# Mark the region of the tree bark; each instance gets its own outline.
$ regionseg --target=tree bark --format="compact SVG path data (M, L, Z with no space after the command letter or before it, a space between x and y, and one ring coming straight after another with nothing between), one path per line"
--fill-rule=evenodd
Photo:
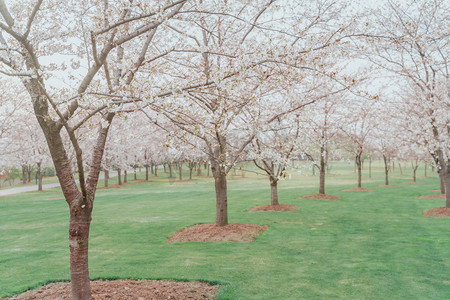
M137 168L138 167L134 166L134 180L137 180Z
M438 173L440 181L440 188L441 194L445 194L446 193L444 173L442 169L438 170Z
M28 177L27 182L30 183L31 183L31 176L32 170L31 166L28 166L27 169L27 175Z
M201 176L201 163L198 163L197 172L197 176Z
M355 161L358 173L358 183L357 187L360 188L362 187L362 171L361 158L361 154L357 154L359 155L356 155Z
M172 167L172 163L168 163L169 173L169 178L173 178Z
M388 164L389 165L388 159L384 154L383 157L385 168L385 185L388 186L389 184L388 174L389 172L389 168Z
M26 184L27 182L27 167L26 165L22 165L22 184Z
M418 168L418 164L416 159L415 164L414 164L412 160L411 162L411 166L413 170L413 182L416 182L416 173Z
M192 180L193 168L195 167L195 163L191 162L189 162L189 172L190 170L189 176L189 180Z
M152 160L150 165L151 167L151 174L154 174L154 165Z
M398 166L399 164L400 174L403 175L401 164L399 161Z
M227 195L227 187L226 170L223 161L225 161L225 153L226 141L225 137L218 135L218 139L219 145L214 148L213 152L210 156L211 168L215 182L216 202L216 226L224 226L228 225L228 218Z
M321 194L325 194L325 177L326 167L325 158L323 154L321 153L324 153L324 149L322 147L321 149L320 162L320 166L319 173L320 171L319 178L319 193Z
M270 181L271 193L271 205L279 205L278 197L277 186L278 180L273 178L272 176L269 176Z
M213 173L215 181L216 203L216 226L224 226L228 225L227 204L227 182L226 178L225 169L222 167L217 166Z
M156 162L154 165L154 176L157 177L158 176L158 172L157 174L158 170L157 172L158 168L158 164Z
M91 218L92 207L85 206L84 208L78 207L70 210L69 242L70 248L71 284L72 288L71 295L71 299L91 299L91 293L88 264L88 243Z
M179 179L181 182L182 178L182 165L184 164L180 163L178 164L179 172Z
M37 163L37 168L38 166L37 170L38 186L38 191L42 191L43 190L42 186L42 182L41 167L41 163L39 163L41 162Z
M446 208L449 208L450 210L450 160L448 160L446 165L444 169L445 171L444 179L445 185L446 204Z
M427 177L427 163L425 160L424 169L424 177Z
M124 170L124 178L123 182L126 183L127 183L127 170Z
M117 169L118 179L118 185L122 185L121 170L120 168Z
M145 180L148 181L149 179L149 166L147 163L145 166L145 173L146 171Z
M108 187L109 171L110 170L105 169L104 172L104 186L107 187Z

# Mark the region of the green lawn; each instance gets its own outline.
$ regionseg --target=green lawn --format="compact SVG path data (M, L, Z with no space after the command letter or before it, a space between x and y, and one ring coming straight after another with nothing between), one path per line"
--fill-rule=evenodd
M215 216L214 184L211 178L197 178L190 182L169 181L161 170L154 181L131 184L124 187L98 191L92 221L90 245L90 278L141 278L152 279L169 278L181 280L205 280L222 284L218 299L450 299L450 220L423 218L422 210L445 205L443 200L423 199L416 197L435 193L430 190L439 188L436 174L427 173L431 177L423 178L423 164L417 179L425 183L414 185L401 183L412 180L411 167L405 167L401 176L397 167L391 177L391 183L401 186L397 188L381 188L384 182L380 161L373 164L372 179L367 178L367 162L364 171L363 185L375 192L344 192L343 189L355 187L356 177L351 164L334 163L327 180L327 192L341 197L338 201L304 200L298 197L318 192L318 176L313 177L309 168L291 171L292 179L280 182L279 191L280 203L301 205L301 209L295 213L265 212L245 212L248 208L269 203L269 180L248 171L245 178L233 175L229 180L229 217L231 223L267 224L270 228L251 243L205 243L197 242L166 244L165 239L178 229L198 223L213 223ZM7 296L47 282L69 279L68 226L68 209L61 193L27 193L0 199L0 297Z

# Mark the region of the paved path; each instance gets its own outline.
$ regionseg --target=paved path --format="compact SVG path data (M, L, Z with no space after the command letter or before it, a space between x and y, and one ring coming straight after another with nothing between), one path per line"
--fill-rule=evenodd
M0 196L4 196L14 194L26 192L38 191L38 187L37 185L33 185L31 186L27 186L12 188L8 189L0 190ZM53 183L51 184L45 184L43 185L43 189L47 189L57 187L61 186L60 185L59 183Z
M0 190L0 196L4 196L21 193L28 192L37 191L38 189L38 185L31 185L33 186L29 186L17 187L8 189ZM59 181L58 183L44 184L43 187L44 190L47 189L58 187L60 186ZM117 172L113 172L115 173L110 173L109 178L117 176ZM100 174L99 179L104 179L104 174ZM132 174L130 173L135 171L128 171L128 174ZM78 184L78 179L77 182Z

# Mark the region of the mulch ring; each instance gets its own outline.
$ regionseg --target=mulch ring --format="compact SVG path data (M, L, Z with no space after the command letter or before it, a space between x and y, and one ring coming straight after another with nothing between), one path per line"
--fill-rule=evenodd
M401 186L393 185L383 185L381 186L379 187L399 187Z
M280 204L276 205L264 205L255 207L248 209L249 212L262 211L267 211L286 212L294 212L299 210L301 208L300 207L296 205L286 204Z
M125 300L164 299L175 299L179 300L183 299L210 299L214 297L218 290L219 286L197 281L187 282L180 282L168 280L113 280L112 281L102 280L91 281L92 300L115 299ZM58 282L52 283L35 290L31 290L10 298L3 298L3 300L41 300L70 299L70 294L71 288L69 282Z
M435 194L431 195L419 196L417 198L433 199L441 199L441 200L445 199L445 194Z
M360 188L356 187L358 188L346 189L342 191L350 191L365 192L373 192L373 190L368 189L364 188Z
M435 208L427 210L423 212L423 216L427 217L436 218L450 218L450 208L442 207L437 207L439 208Z
M268 229L268 225L244 224L233 223L225 226L218 226L215 224L201 224L188 227L176 232L165 241L168 243L193 241L212 242L232 241L233 242L250 242L254 241L255 237Z
M323 200L327 200L334 201L339 199L339 197L337 196L326 194L316 193L318 194L307 195L300 198L305 199L312 199Z

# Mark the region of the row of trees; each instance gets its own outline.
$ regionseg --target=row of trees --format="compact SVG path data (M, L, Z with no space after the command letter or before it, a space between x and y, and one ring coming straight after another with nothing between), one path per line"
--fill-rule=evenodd
M444 1L425 0L402 6L389 1L383 10L355 14L345 1L322 0L305 3L292 0L223 1L153 0L91 0L85 1L33 0L10 3L0 0L0 73L17 80L2 86L2 94L8 93L6 111L15 112L23 99L31 99L30 112L36 116L37 123L25 116L20 118L30 127L30 141L13 149L29 149L46 141L44 149L32 150L36 164L45 151L49 153L70 211L69 229L72 293L73 299L91 299L87 259L90 222L100 170L115 167L126 170L128 166L184 157L189 160L199 157L210 162L216 190L216 225L227 226L227 176L235 164L245 156L252 159L268 175L272 189L272 202L276 205L276 185L289 159L301 153L309 157L321 171L321 193L325 192L325 170L330 149L338 143L352 152L361 175L361 157L369 144L379 143L383 155L392 155L389 148L404 149L401 153L428 151L436 161L446 189L450 192L449 143L449 111L447 53L448 33L448 8ZM391 89L373 83L378 71L395 76L389 82ZM355 70L355 63L364 58L372 63L362 72ZM12 135L11 143L1 138L1 145L13 145L19 140ZM73 175L74 168L79 175L79 188ZM12 127L4 126L1 132L11 132ZM447 207L450 207L450 193L447 193ZM24 125L14 131L26 130ZM20 82L23 88L14 88Z

